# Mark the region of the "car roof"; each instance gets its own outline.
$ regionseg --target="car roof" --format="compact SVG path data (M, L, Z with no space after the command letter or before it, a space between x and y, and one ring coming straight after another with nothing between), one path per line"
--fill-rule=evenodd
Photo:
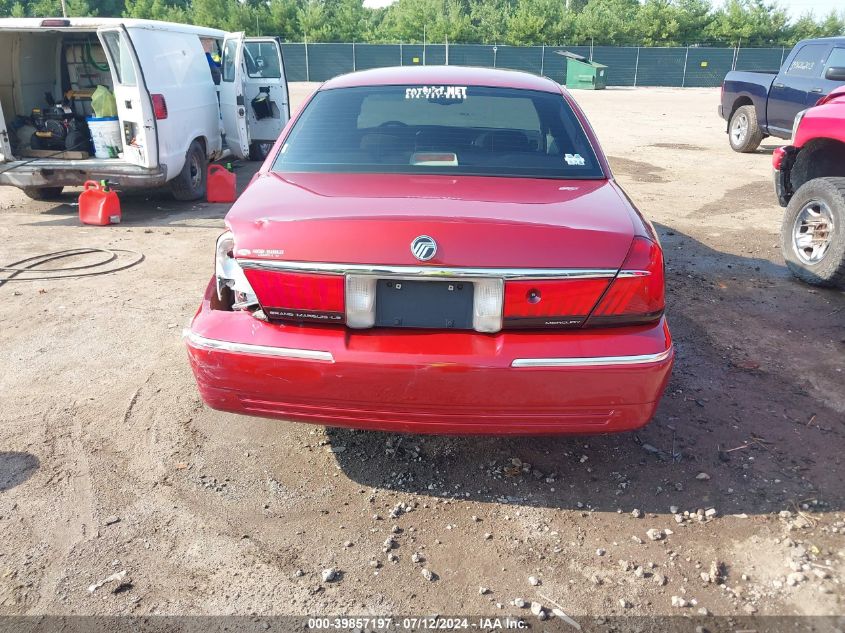
M496 87L534 90L560 94L561 86L548 78L520 71L461 66L402 66L371 69L338 76L325 82L319 90L325 90L341 88L395 85L454 85Z

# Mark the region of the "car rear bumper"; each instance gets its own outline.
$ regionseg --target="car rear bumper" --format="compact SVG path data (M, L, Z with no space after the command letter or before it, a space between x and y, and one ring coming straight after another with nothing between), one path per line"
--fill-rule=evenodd
M359 332L323 326L284 326L259 321L247 313L212 310L213 283L185 336L190 360L202 397L210 407L221 410L280 419L375 430L449 434L549 434L614 432L639 428L651 419L670 375L673 359L671 339L665 319L648 326L550 333L506 332L492 335L469 332L441 332L377 329Z

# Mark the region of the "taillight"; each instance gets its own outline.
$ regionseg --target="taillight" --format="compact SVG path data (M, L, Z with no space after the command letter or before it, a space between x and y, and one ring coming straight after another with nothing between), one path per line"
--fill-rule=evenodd
M255 269L245 269L244 272L260 303L264 312L269 319L286 320L304 322L338 323L344 321L344 276L336 275L270 271Z
M555 328L580 326L588 316L608 285L609 279L563 279L559 280L518 281L509 279L505 284L504 297L504 328L527 328L546 327Z
M655 242L643 237L636 237L618 274L592 313L587 323L588 326L631 324L651 322L659 318L663 313L665 302L665 283L663 257L661 249Z
M773 152L772 157L772 163L774 170L780 170L784 159L786 155L786 151L785 147L781 146L776 148Z
M164 95L160 94L151 94L154 115L157 120L167 119L168 115L168 111L166 101Z

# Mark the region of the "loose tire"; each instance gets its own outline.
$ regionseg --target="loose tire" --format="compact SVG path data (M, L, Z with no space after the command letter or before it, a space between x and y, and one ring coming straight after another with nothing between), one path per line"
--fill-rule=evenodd
M267 157L273 145L273 142L252 142L249 147L249 161L259 161L263 162Z
M23 189L24 194L33 200L41 201L58 199L63 191L63 187L47 187L37 188L32 187Z
M783 256L789 269L796 277L809 284L820 286L845 286L845 178L818 178L809 181L800 187L790 201L785 213L781 231Z
M171 190L175 199L181 201L190 201L202 198L206 195L207 175L207 157L202 145L198 140L193 140L186 155L186 160L182 170L179 174L171 183Z
M737 108L731 117L728 131L729 141L733 150L738 152L745 153L754 152L759 146L764 137L758 123L755 106L751 105L746 105Z

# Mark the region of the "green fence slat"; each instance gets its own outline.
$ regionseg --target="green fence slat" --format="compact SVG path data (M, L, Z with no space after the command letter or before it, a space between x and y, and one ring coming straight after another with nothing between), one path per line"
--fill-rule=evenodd
M309 75L311 81L325 81L336 76L353 71L352 51L352 44L338 43L321 43L317 44L308 44Z
M355 69L358 70L402 65L401 46L399 45L361 44L355 44Z
M593 61L607 66L607 86L634 86L637 68L637 47L631 47L595 46L593 50Z
M485 67L493 67L494 57L493 46L481 45L467 45L457 44L449 46L449 65L455 65Z
M539 74L542 62L543 51L543 47L539 46L527 46L523 47L515 46L504 46L500 45L495 47L495 67L516 70Z
M683 83L686 48L640 48L640 52L637 79L637 86L659 86L680 87Z
M285 73L288 81L299 82L307 80L306 66L305 61L305 46L301 43L282 43L282 51L285 68Z
M736 70L759 71L770 71L777 72L781 65L784 54L784 49L780 48L752 49L744 49L740 48L737 53Z
M715 87L721 85L727 73L731 71L735 49L729 48L707 48L691 47L688 54L684 87Z

